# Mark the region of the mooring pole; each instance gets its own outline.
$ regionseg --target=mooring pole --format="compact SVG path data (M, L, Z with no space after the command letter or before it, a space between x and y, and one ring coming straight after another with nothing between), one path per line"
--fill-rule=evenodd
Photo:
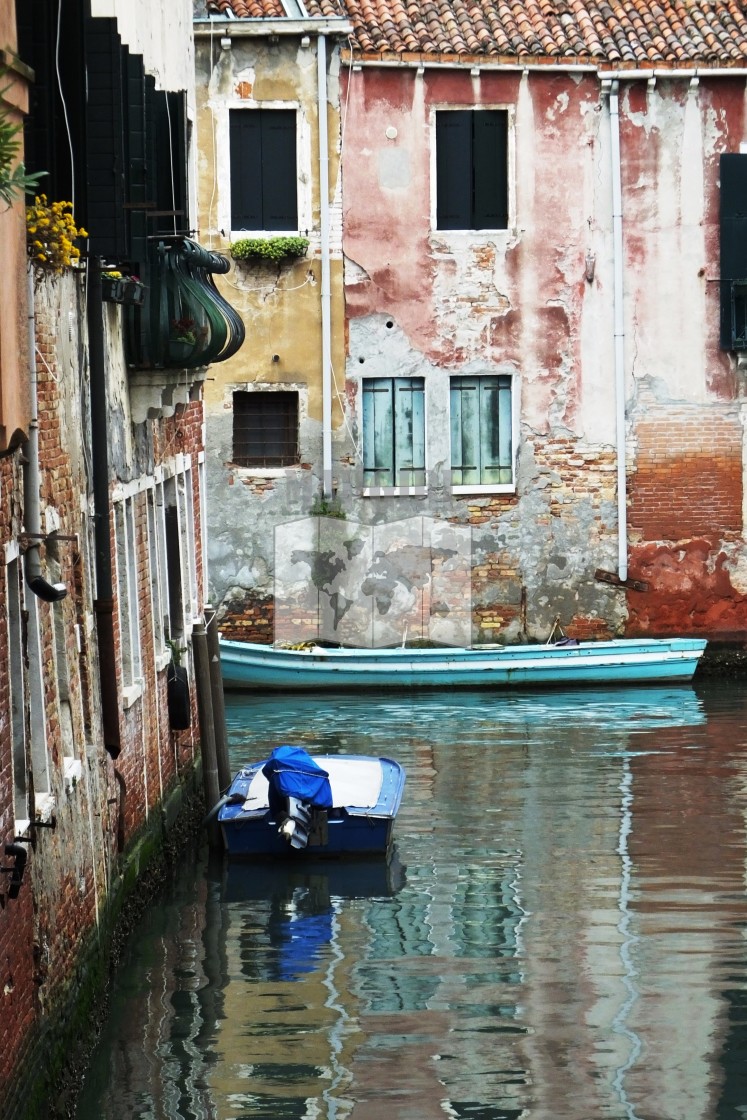
M220 796L220 783L218 774L211 680L207 637L204 623L196 623L193 628L192 639L200 730L204 794L207 814L216 806ZM217 850L222 846L220 828L217 817L211 817L206 824L210 849Z
M223 684L220 659L220 640L215 613L209 614L206 627L208 656L209 657L214 728L218 777L220 792L225 793L230 785L232 778L228 750ZM206 614L213 609L209 606L205 606Z

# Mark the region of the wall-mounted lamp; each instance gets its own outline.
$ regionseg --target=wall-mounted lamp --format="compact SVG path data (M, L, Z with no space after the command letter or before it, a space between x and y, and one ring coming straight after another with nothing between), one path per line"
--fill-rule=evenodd
M230 36L222 36L220 40L220 45L223 50L227 50L231 49L232 44Z
M309 35L305 35L300 39L300 44L302 48L309 48L311 41Z
M588 283L593 282L595 273L595 263L596 259L593 253L589 252L586 256L585 261L585 277Z

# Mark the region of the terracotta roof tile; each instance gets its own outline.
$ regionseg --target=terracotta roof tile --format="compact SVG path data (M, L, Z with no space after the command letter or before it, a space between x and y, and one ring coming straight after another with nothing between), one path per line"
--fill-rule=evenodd
M445 54L449 55L581 59L637 65L690 63L716 66L747 61L747 7L742 0L305 0L305 9L312 18L345 16L353 25L352 45L358 52L382 54ZM219 14L230 10L237 19L282 18L285 14L281 0L204 0L206 11Z

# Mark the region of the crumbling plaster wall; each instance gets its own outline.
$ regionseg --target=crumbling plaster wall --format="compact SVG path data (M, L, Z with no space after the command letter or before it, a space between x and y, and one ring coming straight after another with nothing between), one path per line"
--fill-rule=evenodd
M709 575L726 545L726 566L742 567L742 439L733 363L718 345L718 153L738 148L744 106L721 88L677 82L623 84L620 91L624 253L625 388L632 575L641 555L650 592L637 600L594 580L595 569L615 570L617 557L612 201L610 122L607 95L589 75L438 71L392 73L371 68L350 75L344 154L346 297L350 328L347 395L356 416L361 375L414 375L426 377L428 467L449 461L448 376L459 372L516 372L519 432L515 497L452 498L448 516L475 526L474 583L480 626L510 636L546 634L555 616L585 632L620 631L632 615L632 628L670 632L720 624L715 607L726 586ZM494 233L436 231L434 217L433 111L439 107L507 107L511 116L509 230ZM675 610L665 607L673 576L687 554L692 515L675 525L662 515L674 499L676 510L698 509L698 538ZM712 421L720 434L716 471L713 445L693 446L689 417ZM731 585L731 629L745 628L741 590ZM442 496L429 495L427 512L444 508ZM702 593L715 605L710 611L695 603ZM391 516L400 515L397 498L387 498ZM658 563L644 546L658 541ZM703 557L703 522L709 542ZM389 340L400 337L396 357Z
M298 36L281 37L277 43L233 33L231 49L221 49L219 37L197 40L197 114L199 161L199 209L202 243L229 256L231 242L243 233L231 229L229 112L234 108L294 107L298 114L299 232L310 240L307 256L298 262L270 263L233 262L230 273L215 280L246 324L247 340L234 358L212 367L205 388L209 579L211 600L241 614L243 603L254 596L272 597L274 525L307 515L321 491L322 432L322 313L317 60L315 40L304 46ZM288 390L298 392L300 461L298 467L250 471L233 464L233 392L256 389L263 391ZM344 387L344 316L342 298L339 61L333 42L328 45L328 90L331 356L341 395ZM340 396L332 395L333 427L342 427Z

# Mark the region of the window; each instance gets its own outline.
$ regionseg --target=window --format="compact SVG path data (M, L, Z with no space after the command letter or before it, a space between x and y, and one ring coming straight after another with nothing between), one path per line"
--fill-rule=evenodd
M22 609L20 591L20 564L16 557L6 564L7 624L9 654L7 667L10 692L10 725L12 741L12 763L15 821L28 819L28 770L24 696L24 685L25 677L22 632Z
M114 504L116 549L116 560L120 637L122 683L124 687L126 699L132 699L141 687L140 613L139 609L136 528L134 497L127 497Z
M261 392L237 391L233 393L233 462L240 466L253 467L279 467L296 464L299 460L298 439L298 391L259 391Z
M443 110L436 113L436 228L461 230L504 229L508 227L508 114L506 110Z
M453 377L450 385L452 485L459 487L513 485L512 416L512 379L508 374L499 376Z
M364 487L392 486L425 486L424 378L369 378L362 381L362 414Z
M289 109L241 109L229 111L231 182L231 230L281 231L298 229L296 132L296 111Z
M727 153L720 156L720 258L721 348L728 350L747 350L747 154Z

